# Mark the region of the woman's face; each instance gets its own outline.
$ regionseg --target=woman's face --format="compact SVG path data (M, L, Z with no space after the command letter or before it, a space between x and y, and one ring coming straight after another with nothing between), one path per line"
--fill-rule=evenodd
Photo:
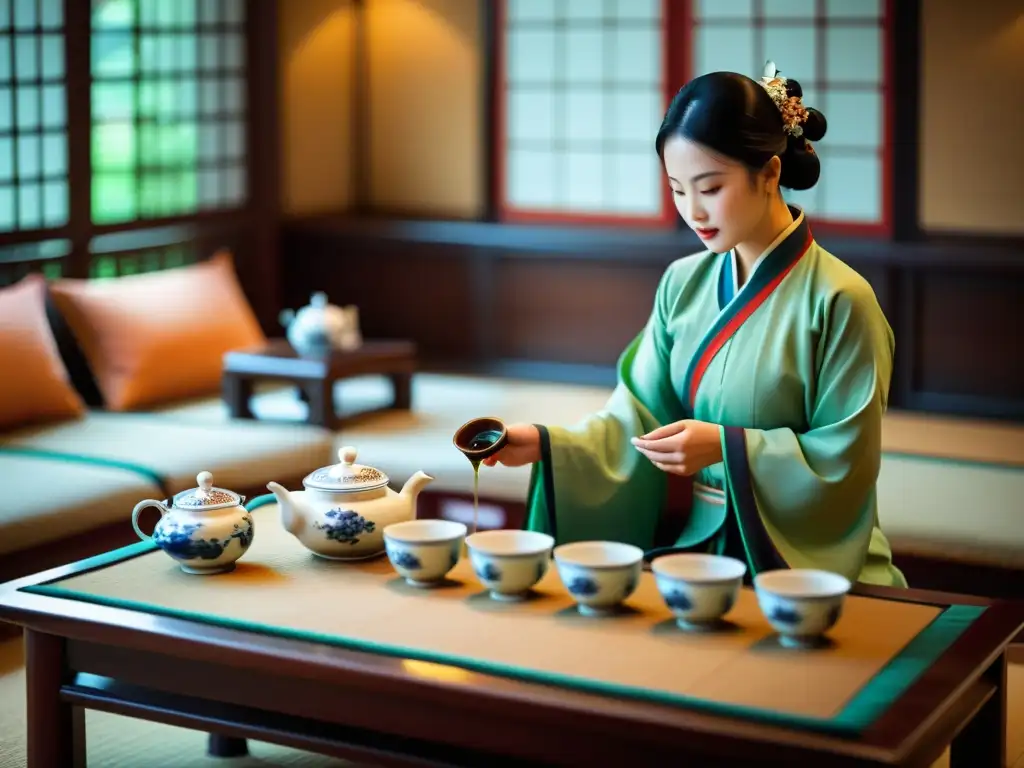
M716 154L704 146L679 136L673 136L666 141L663 148L664 164L677 209L684 220L701 238L709 250L715 253L723 253L746 241L768 214L770 198L768 191L768 172L762 172L752 176L748 169L742 164Z

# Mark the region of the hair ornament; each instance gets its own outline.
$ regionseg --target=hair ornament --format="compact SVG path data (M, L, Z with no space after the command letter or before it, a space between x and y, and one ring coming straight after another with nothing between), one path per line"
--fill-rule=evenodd
M765 65L761 83L779 109L782 116L785 132L794 137L800 137L803 133L803 125L807 120L809 114L807 108L803 105L801 95L790 95L787 85L787 79L782 77L774 62L770 60Z

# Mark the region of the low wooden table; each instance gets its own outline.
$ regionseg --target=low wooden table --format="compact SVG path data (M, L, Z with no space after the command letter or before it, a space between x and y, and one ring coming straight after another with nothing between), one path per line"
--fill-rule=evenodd
M413 342L402 340L367 341L357 350L349 352L338 351L323 357L303 357L284 339L277 339L260 348L231 352L225 355L222 382L223 397L233 418L254 418L249 403L256 380L273 380L291 382L299 387L309 407L309 422L332 430L337 428L336 404L334 400L334 382L355 376L383 374L390 377L394 390L393 408L411 408L411 378L416 366L416 347Z
M951 742L953 767L1004 768L1006 730L1006 647L1024 621L1019 603L994 603L940 593L857 587L860 602L835 629L837 637L865 636L860 618L871 598L886 601L885 614L897 617L926 606L988 606L939 654L910 652L920 675L878 704L868 724L853 733L831 733L739 713L580 689L556 680L533 681L456 664L415 658L426 636L478 649L490 629L508 624L562 633L562 642L548 645L549 659L569 642L575 653L590 622L567 609L557 575L549 572L534 605L489 602L465 564L448 592L404 588L385 560L351 564L316 561L275 524L279 510L273 504L254 510L259 534L234 573L209 577L187 576L144 543L0 586L0 618L26 627L28 768L80 766L84 753L84 708L220 733L210 746L224 754L231 738L253 738L381 766L557 766L698 764L704 766L929 766ZM673 644L680 665L700 664L714 638L685 635L646 611L660 611L648 572L633 603L643 609L594 625L597 636L584 644L666 650L650 631ZM409 654L338 645L337 637L303 630L307 624L386 632L403 643ZM794 705L793 687L805 686L807 697L825 691L812 655L778 696ZM593 666L589 675L609 676L665 670L639 654L628 663ZM422 623L422 610L471 619L472 640L449 633L446 622ZM740 633L761 631L750 595L741 596L735 619ZM765 636L753 655L770 668L785 654ZM656 622L627 639L615 626ZM406 627L393 620L395 607L419 616ZM327 611L324 595L353 595ZM386 615L364 611L371 597ZM756 681L759 667L745 666L747 679ZM275 616L287 622L283 627L264 623ZM514 611L544 613L529 620ZM860 649L870 656L873 639ZM306 600L311 612L295 611ZM574 655L563 662L579 668Z

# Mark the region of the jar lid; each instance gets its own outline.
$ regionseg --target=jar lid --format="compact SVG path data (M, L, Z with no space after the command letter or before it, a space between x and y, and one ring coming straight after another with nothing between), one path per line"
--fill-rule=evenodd
M202 471L197 476L198 487L181 492L174 497L173 506L178 508L199 509L206 509L237 505L241 503L241 496L231 491L213 486L213 474L207 471Z
M322 490L338 492L352 492L376 489L388 485L389 479L387 475L375 468L355 463L357 452L354 447L346 446L339 451L339 463L318 469L306 477L303 482L304 486Z

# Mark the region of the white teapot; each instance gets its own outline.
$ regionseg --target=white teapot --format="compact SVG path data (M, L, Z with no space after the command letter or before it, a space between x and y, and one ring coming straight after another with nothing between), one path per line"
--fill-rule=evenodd
M416 515L416 502L420 491L434 479L420 470L409 478L399 493L388 487L389 479L381 470L355 463L357 453L354 447L344 447L339 452L340 463L316 470L303 479L304 490L290 492L274 481L266 485L279 502L282 526L313 553L325 558L350 561L372 558L385 552L383 529L393 523L414 519Z
M343 307L329 304L325 292L312 293L310 304L296 312L287 308L280 313L279 320L286 330L286 337L293 348L301 354L315 356L327 354L334 350L351 351L361 346L362 341L359 325L358 309L354 304Z
M174 495L170 508L164 502L148 499L136 504L130 520L137 535L145 541L151 541L178 563L183 572L204 575L228 572L234 569L236 562L250 547L255 532L251 515L244 505L245 497L231 491L213 486L213 475L205 470L197 476L198 487ZM162 514L151 537L143 532L138 523L140 513L147 507L156 507Z

